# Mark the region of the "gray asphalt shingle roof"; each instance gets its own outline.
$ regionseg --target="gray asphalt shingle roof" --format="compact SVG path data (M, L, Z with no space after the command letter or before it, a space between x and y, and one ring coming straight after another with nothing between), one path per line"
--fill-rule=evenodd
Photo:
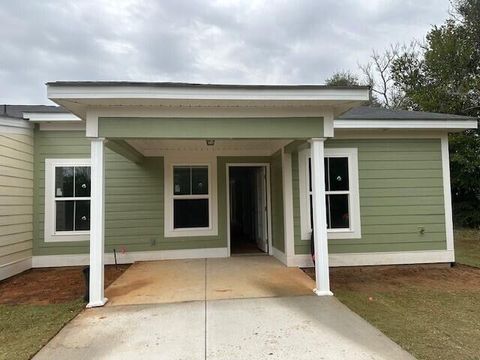
M476 118L465 116L417 111L393 110L383 108L364 106L359 106L352 109L340 116L339 119L346 120L432 120L472 120ZM23 119L23 113L26 112L53 113L70 113L60 106L40 105L0 105L0 116Z
M51 113L68 113L68 111L63 108L58 106L42 105L10 105L4 104L0 106L0 116L15 118L23 119L23 113L26 112Z
M417 111L397 110L392 110L383 108L364 106L359 106L352 109L340 116L339 119L346 120L474 120L475 118L464 116L448 114L437 113Z

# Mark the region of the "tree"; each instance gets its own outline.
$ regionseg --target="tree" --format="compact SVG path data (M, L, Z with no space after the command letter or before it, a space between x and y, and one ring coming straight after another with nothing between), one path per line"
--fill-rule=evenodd
M435 26L428 32L425 43L420 52L404 51L391 62L391 72L395 85L405 95L405 101L411 108L426 111L473 116L478 117L480 113L480 0L458 0L452 3L454 11L442 26ZM454 217L456 224L462 226L480 226L480 139L478 130L469 130L463 133L450 135L450 160Z
M356 86L360 85L358 77L354 74L348 71L341 71L335 73L329 78L325 81L326 85L333 86L345 86L343 87L352 86Z

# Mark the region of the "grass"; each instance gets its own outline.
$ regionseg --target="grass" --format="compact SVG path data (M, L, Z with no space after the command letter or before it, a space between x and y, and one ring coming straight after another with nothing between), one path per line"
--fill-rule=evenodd
M459 263L480 268L480 230L470 229L455 230L455 243L456 261Z
M69 302L60 304L38 305L0 305L0 359L29 359L47 343L59 330L82 310L85 306L84 302L79 300Z
M419 359L457 359L480 359L480 270L460 265L452 268L438 269L425 268L410 278L399 270L391 276L352 274L354 279L344 282L340 281L334 288L335 295L346 305L375 326L413 355ZM457 263L476 267L480 267L480 230L460 230L455 232L456 254ZM353 285L358 280L364 281L365 285ZM366 284L376 282L374 286ZM372 279L368 276L378 276Z
M346 305L375 326L413 355L419 359L480 359L480 330L478 326L480 322L480 315L478 311L480 292L470 293L421 290L411 287L388 293L379 292L367 295L356 292L337 289L334 294Z

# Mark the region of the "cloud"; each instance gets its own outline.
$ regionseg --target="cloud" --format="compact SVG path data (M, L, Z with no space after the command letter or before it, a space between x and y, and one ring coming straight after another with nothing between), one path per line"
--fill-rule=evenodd
M445 0L368 0L317 0L303 1L215 0L211 1L179 0L164 1L132 0L94 0L76 1L54 0L24 0L4 2L0 8L0 103L48 103L44 82L56 80L108 80L175 81L217 83L262 83L274 84L323 83L328 76L339 70L357 70L357 64L367 62L372 49L382 50L392 43L407 43L414 39L422 39L432 24L441 24L448 15L449 1Z

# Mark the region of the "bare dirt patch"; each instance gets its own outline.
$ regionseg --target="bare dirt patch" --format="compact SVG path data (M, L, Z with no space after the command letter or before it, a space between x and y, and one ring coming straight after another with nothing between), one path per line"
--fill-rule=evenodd
M21 304L31 304L38 305L57 304L69 302L83 297L85 289L85 283L82 271L83 267L74 267L46 268L29 270L10 278L0 281L0 304L8 304L12 305ZM130 265L118 265L118 269L113 265L105 267L105 287L107 287L122 274Z
M480 268L472 267L458 264L452 267L412 266L363 267L347 268L339 268L331 269L330 275L332 291L338 289L365 293L380 292L394 292L402 289L406 287L410 288L415 287L426 289L449 291L467 291L480 292ZM314 268L303 269L308 275L314 278Z

